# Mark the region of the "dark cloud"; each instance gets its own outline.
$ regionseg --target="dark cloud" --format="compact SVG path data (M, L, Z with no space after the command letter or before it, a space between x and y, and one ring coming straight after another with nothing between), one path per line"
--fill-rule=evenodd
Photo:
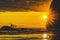
M49 0L0 0L0 11L22 11L31 10L31 7L34 6L40 5L44 2L47 2ZM34 10L33 9L33 11L34 11Z

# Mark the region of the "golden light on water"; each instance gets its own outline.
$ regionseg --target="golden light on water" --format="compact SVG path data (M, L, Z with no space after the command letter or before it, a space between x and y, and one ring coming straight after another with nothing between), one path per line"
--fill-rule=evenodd
M43 38L47 38L48 36L48 34L43 34Z
M42 39L45 40L49 40L47 39Z
M43 40L47 40L52 38L54 35L54 34L50 32L51 33L43 33L42 36Z
M3 40L1 39L5 40L9 39L7 40L13 40L16 39L14 40L21 39L32 39L32 40L36 38L38 39L36 40L40 39L38 40L50 40L53 36L53 34L49 33L41 33L37 34L25 34L13 35L0 35L0 39Z

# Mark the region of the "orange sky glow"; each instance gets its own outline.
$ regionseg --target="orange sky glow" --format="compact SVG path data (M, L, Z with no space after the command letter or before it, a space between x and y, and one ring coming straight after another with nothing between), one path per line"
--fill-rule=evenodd
M21 28L45 28L47 18L48 14L48 12L0 12L1 13L0 16L0 25L8 25L12 24L16 25Z
M22 12L10 12L8 11L4 12L0 12L0 26L4 25L8 25L12 24L16 25L16 28L41 28L46 29L46 23L49 13L49 9L51 1L50 1L46 3L44 3L44 4L40 6L32 7L33 9L39 11L41 8L42 12L36 12L32 11ZM43 13L43 11L44 11L44 12Z

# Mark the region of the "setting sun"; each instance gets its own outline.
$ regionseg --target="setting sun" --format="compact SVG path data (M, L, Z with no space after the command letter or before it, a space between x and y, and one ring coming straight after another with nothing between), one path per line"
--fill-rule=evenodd
M43 19L46 19L48 17L45 15L44 14Z

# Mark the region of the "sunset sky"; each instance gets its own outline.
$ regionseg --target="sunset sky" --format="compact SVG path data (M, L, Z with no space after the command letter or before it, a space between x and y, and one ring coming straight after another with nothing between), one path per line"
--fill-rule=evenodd
M21 1L17 0L10 1L8 0L9 1L5 0L6 1L2 0L4 1L1 0L0 3L1 4L0 7L0 26L13 24L16 25L17 28L41 28L45 29L46 27L46 22L48 17L50 4L51 4L51 0L36 0L38 1L34 0L25 0L27 1L23 0L24 1L20 0Z

